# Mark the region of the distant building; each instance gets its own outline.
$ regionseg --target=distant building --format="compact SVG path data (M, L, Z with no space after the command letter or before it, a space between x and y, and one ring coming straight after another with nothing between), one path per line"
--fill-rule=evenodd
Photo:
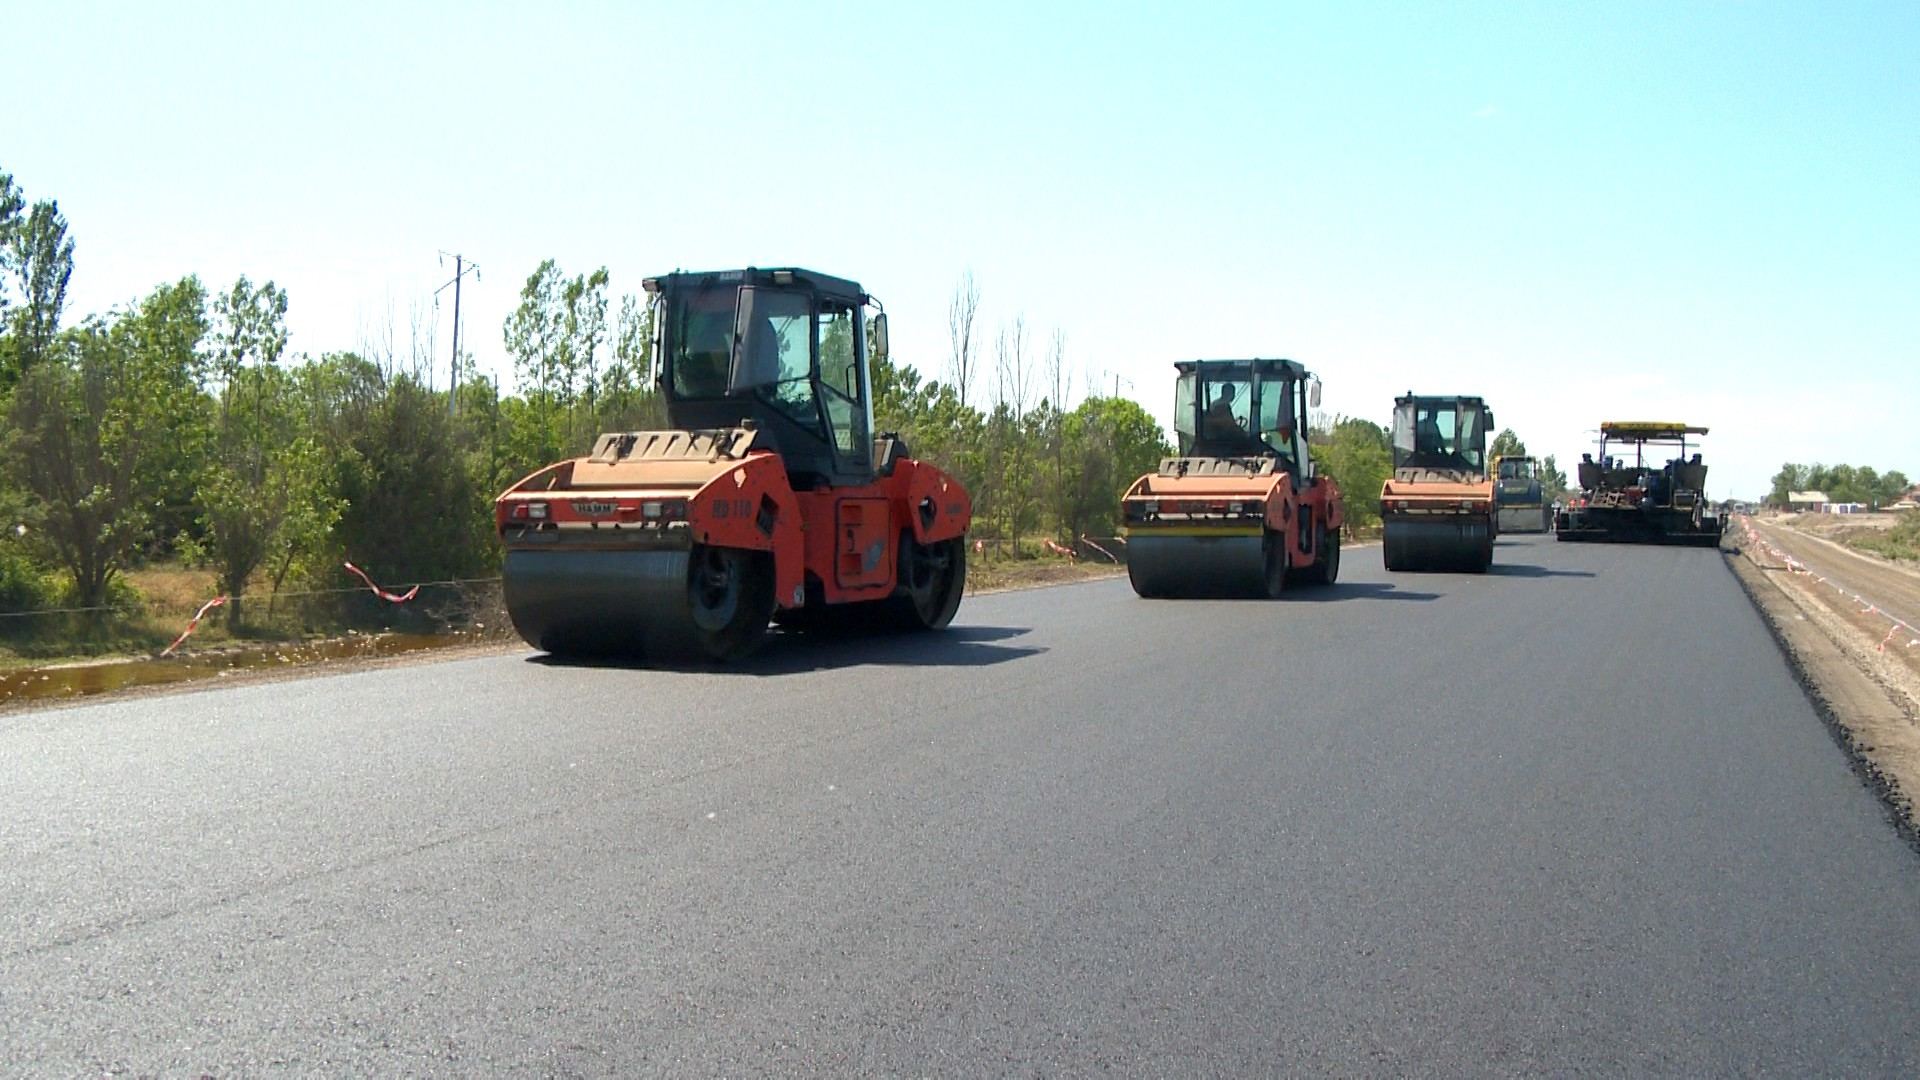
M1829 502L1828 496L1824 492L1814 491L1803 491L1799 492L1790 492L1788 496L1788 509L1798 512L1822 512Z
M1848 514L1861 513L1868 510L1867 504L1855 502L1827 502L1820 508L1823 512L1831 514Z

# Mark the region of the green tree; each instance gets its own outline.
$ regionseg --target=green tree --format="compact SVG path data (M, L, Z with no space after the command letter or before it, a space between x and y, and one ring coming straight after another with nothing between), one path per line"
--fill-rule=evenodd
M0 352L0 389L16 381L22 373L45 359L58 331L73 269L74 241L68 236L68 223L55 201L41 201L23 218L16 216L6 224L7 268L16 281L21 303L19 310L10 313L6 349ZM9 199L0 193L0 203Z
M1488 453L1490 461L1492 457L1528 457L1525 445L1509 427L1501 430L1494 439Z
M1565 473L1558 467L1555 455L1547 455L1542 459L1539 474L1543 499L1548 502L1564 499L1569 491L1569 481Z
M341 544L354 561L388 582L414 582L470 576L491 568L494 557L489 508L492 491L470 472L469 458L460 451L444 402L414 379L404 375L394 379L353 437L359 466L349 475L343 494L346 504L337 531Z
M1072 538L1084 535L1111 535L1117 530L1120 498L1136 478L1157 468L1160 460L1173 452L1159 424L1138 402L1122 397L1091 397L1062 418L1067 497L1062 531Z
M155 492L163 489L195 446L202 399L195 382L199 366L198 349L207 329L204 289L194 277L158 289L130 311L96 319L56 338L45 361L24 373L9 403L5 455L9 476L30 496L29 537L71 577L74 601L87 608L103 605L111 582L125 568L148 523Z
M654 307L630 294L622 297L610 346L610 359L601 380L595 431L630 430L655 430L666 424L664 402L651 381L651 345L654 328Z
M275 589L295 560L323 538L339 512L322 448L306 429L296 379L277 365L287 343L287 295L270 281L256 287L242 276L229 292L216 298L212 377L218 387L218 409L212 420L211 450L199 483L205 554L229 600L226 609L228 626L237 629L244 623L244 600L251 576L266 566L274 568Z
M1342 493L1347 521L1354 526L1367 526L1379 523L1379 495L1387 478L1393 473L1389 432L1379 425L1361 418L1341 417L1325 429L1323 440L1315 442L1310 451L1319 468L1336 482Z
M607 272L604 268L568 280L553 259L546 259L531 274L522 289L520 303L503 326L503 339L513 358L516 382L529 408L514 415L515 423L525 429L515 433L514 442L544 462L590 443L597 430L586 430L596 423L595 407L601 386L600 352L607 339Z
M1877 495L1879 506L1886 506L1899 501L1912 486L1907 476L1902 471L1895 469L1881 475Z
M8 321L7 314L11 305L7 280L12 272L13 237L20 213L25 207L24 197L10 174L0 170L0 335L4 335Z
M1768 502L1774 506L1784 507L1788 504L1790 492L1807 490L1810 485L1811 476L1808 467L1792 463L1787 463L1772 477Z

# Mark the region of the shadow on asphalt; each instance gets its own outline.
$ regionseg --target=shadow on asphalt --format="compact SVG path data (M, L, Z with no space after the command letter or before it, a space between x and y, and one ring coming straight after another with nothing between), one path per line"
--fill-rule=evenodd
M643 656L563 656L541 653L526 658L528 663L554 667L686 671L727 675L777 676L866 665L967 667L993 665L1043 653L1045 648L997 644L1030 632L1030 628L968 625L927 633L906 633L854 628L802 631L775 627L755 654L730 664L677 660L652 660Z
M1491 576L1504 576L1533 578L1554 577L1591 578L1596 576L1593 572L1577 570L1555 570L1535 565L1495 562L1489 566L1487 573Z
M1432 601L1440 596L1436 593L1401 589L1394 584L1382 582L1336 582L1333 586L1319 587L1307 587L1282 593L1282 598L1287 600L1310 601L1376 600L1413 601Z

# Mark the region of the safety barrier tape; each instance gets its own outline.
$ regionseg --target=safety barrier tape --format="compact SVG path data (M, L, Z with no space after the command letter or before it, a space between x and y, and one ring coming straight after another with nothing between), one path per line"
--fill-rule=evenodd
M395 594L381 588L362 570L349 561L342 563L346 570L360 578L374 594L387 601L394 603L402 603L412 600L418 593L421 585L415 584L403 594Z
M1790 573L1805 576L1818 583L1832 586L1838 594L1861 606L1860 615L1878 615L1891 623L1888 633L1879 643L1878 651L1885 652L1888 644L1903 630L1912 637L1906 644L1905 649L1920 647L1920 629L1884 610L1873 601L1857 593L1851 593L1844 585L1814 571L1812 567L1771 543L1753 525L1749 518L1741 516L1738 520L1748 541L1781 561Z
M0 619L23 619L68 614L80 614L123 610L120 605L104 604L100 605L50 608L36 608L28 610L0 612ZM281 591L270 595L279 600L336 595L362 591L364 586L356 585L351 587ZM456 579L442 579L418 583L414 589L464 585L498 585L503 580L499 576Z
M215 608L225 605L228 601L228 597L223 595L207 601L192 618L180 635L159 654L162 657L168 656L191 635L208 612Z
M165 648L157 655L164 657L170 655L194 633L200 623L211 610L226 605L230 599L227 595L220 595L206 602L191 618L183 631ZM413 599L418 593L421 585L415 584L403 594L396 594L381 588L363 571L349 561L342 564L346 570L359 577L372 592L389 602L402 603ZM331 591L349 591L345 590L326 590Z
M1045 547L1054 554L1063 556L1071 560L1079 558L1076 552L1059 544L1050 538L1044 540Z
M1079 540L1093 550L1104 556L1111 562L1116 564L1120 561L1112 552L1094 542L1089 536L1082 534ZM1125 538L1116 537L1121 543L1125 544Z

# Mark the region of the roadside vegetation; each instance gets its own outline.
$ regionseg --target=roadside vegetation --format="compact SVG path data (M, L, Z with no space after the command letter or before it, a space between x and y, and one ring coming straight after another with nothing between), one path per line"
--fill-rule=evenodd
M1785 463L1773 478L1767 501L1768 506L1788 507L1790 494L1796 492L1819 492L1825 495L1830 503L1856 503L1875 509L1887 507L1900 500L1910 490L1911 482L1901 470L1892 470L1882 473L1869 466Z
M1920 511L1906 511L1899 522L1886 530L1855 532L1847 536L1846 542L1851 546L1893 559L1920 563Z
M243 276L216 289L190 273L116 309L74 317L66 305L77 245L55 199L34 200L0 171L0 659L154 650L169 641L208 597L230 598L209 616L195 643L234 639L282 640L385 627L419 631L472 618L500 564L489 507L496 492L540 465L584 450L597 432L659 426L665 411L649 380L650 312L634 291L617 293L606 269L569 275L550 259L533 269L500 333L513 367L511 388L478 374L464 354L450 391L427 328L377 333L359 349L314 355L289 352L287 290ZM978 285L966 274L952 292L946 358L878 360L871 371L877 428L902 433L914 454L953 472L974 496L983 582L1049 575L1070 548L1090 572L1106 559L1090 546L1118 533L1117 501L1128 484L1173 451L1152 411L1130 397L1081 392L1096 380L1074 377L1063 331L1038 336L1020 314L987 326ZM1373 500L1390 465L1386 429L1365 419L1330 417L1314 437L1314 457L1347 491L1353 527L1363 532L1376 518ZM382 601L342 568L350 560L393 588L425 583L413 603Z

